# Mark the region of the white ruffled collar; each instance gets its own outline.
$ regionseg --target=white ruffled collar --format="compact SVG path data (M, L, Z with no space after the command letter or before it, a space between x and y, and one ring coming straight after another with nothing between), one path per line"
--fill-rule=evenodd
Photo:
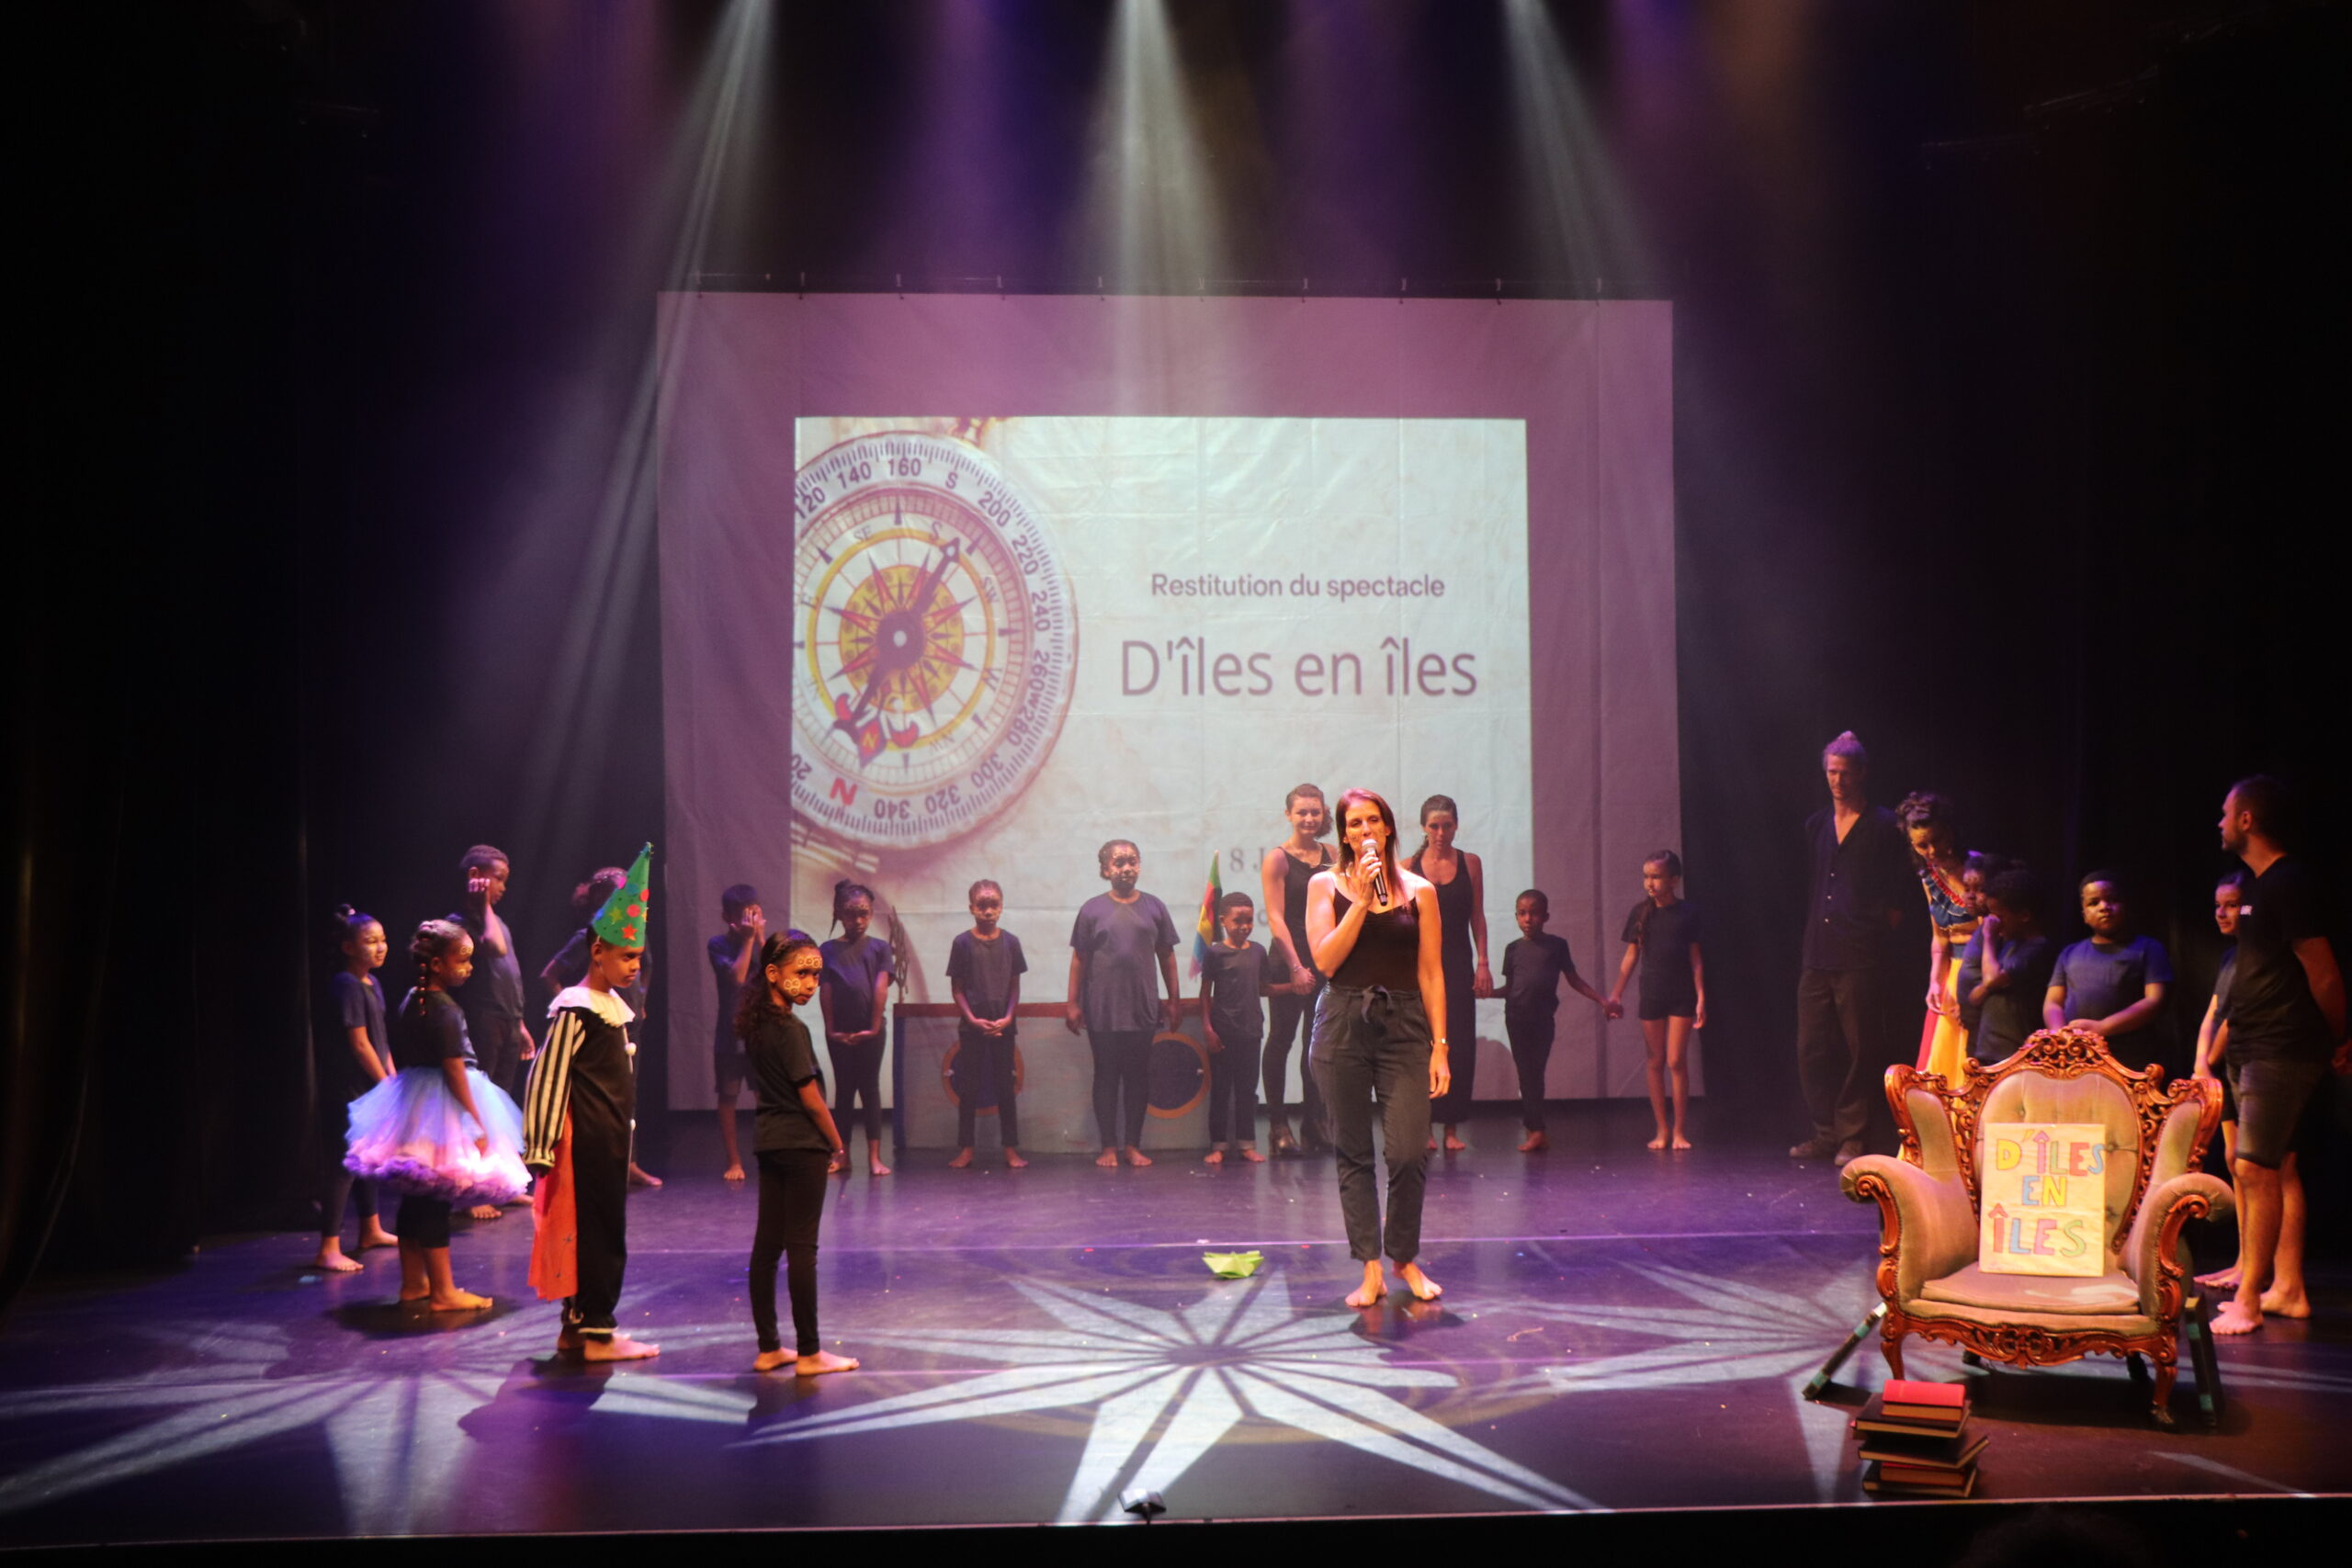
M593 1012L605 1022L616 1027L627 1026L636 1016L627 1002L615 993L595 990L583 985L576 985L562 990L550 1003L548 1012L550 1018L565 1009L579 1008Z

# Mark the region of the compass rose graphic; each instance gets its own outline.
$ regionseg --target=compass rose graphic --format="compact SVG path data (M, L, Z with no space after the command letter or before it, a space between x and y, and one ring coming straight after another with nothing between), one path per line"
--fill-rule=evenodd
M796 481L795 730L792 797L799 823L858 849L908 851L942 844L981 827L1009 806L1043 768L1065 720L1074 683L1077 649L1071 592L1049 535L1022 495L978 447L956 437L905 430L858 436L830 448L801 468Z
M1389 1364L1382 1348L1357 1335L1355 1316L1298 1315L1280 1271L1215 1286L1200 1301L1171 1312L1052 1284L1016 1280L1012 1285L1056 1325L1039 1329L861 1333L860 1340L970 1358L1004 1369L952 1386L924 1389L789 1423L750 1441L785 1443L1076 1406L1093 1406L1092 1428L1059 1512L1061 1522L1119 1518L1122 1490L1168 1488L1233 1430L1250 1420L1339 1444L1464 1484L1510 1506L1547 1510L1591 1508L1591 1501L1418 1412L1396 1395L1406 1390L1456 1388L1459 1380L1444 1372Z

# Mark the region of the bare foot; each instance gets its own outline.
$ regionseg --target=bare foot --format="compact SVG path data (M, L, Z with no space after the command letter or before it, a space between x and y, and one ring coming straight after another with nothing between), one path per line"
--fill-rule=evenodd
M1094 1163L1100 1168L1114 1168L1118 1164L1118 1156L1114 1149L1105 1148Z
M359 1250L367 1250L398 1246L398 1238L377 1223L372 1223L362 1231L358 1240Z
M1007 1168L1016 1169L1026 1168L1030 1163L1022 1156L1016 1149L1007 1148L1005 1152Z
M582 1351L584 1344L582 1337L575 1331L568 1327L560 1330L556 1344L556 1349L559 1354L578 1354Z
M1204 1158L1204 1164L1210 1166L1221 1166L1225 1161L1226 1156L1223 1149L1212 1149Z
M469 1217L477 1222L495 1221L503 1218L503 1210L497 1206L489 1204L480 1204L468 1210Z
M722 1179L729 1182L740 1183L746 1179L745 1170L739 1162L729 1166L722 1173Z
M821 1351L812 1355L797 1357L795 1368L797 1374L802 1376L813 1376L856 1370L861 1364L858 1359Z
M1542 1152L1548 1149L1548 1138L1544 1131L1531 1132L1526 1140L1517 1146L1517 1151L1523 1153Z
M869 1168L869 1178L888 1177L892 1171L877 1158L870 1158Z
M1442 1289L1415 1263L1408 1262L1398 1266L1400 1274L1417 1301L1426 1302L1436 1300L1443 1294Z
M756 1356L752 1365L754 1371L767 1372L775 1371L797 1359L794 1353L780 1349L771 1351L763 1351Z
M342 1273L357 1272L363 1266L342 1252L338 1240L326 1243L322 1246L312 1261L312 1266L322 1270Z
M1677 1151L1686 1151L1690 1149L1692 1145L1687 1137L1678 1131L1673 1136L1669 1147Z
M1460 1138L1456 1133L1449 1129L1444 1139L1443 1146L1446 1153L1465 1152L1470 1146Z
M487 1309L492 1305L492 1298L478 1294L453 1287L447 1295L435 1294L431 1297L431 1310L435 1312L458 1312Z
M1155 1163L1134 1145L1129 1145L1125 1151L1128 1163L1131 1167L1139 1168L1148 1167Z
M967 1146L961 1149L947 1164L947 1168L953 1169L963 1169L970 1167L974 1158L974 1150Z
M1251 1145L1244 1144L1238 1149L1238 1155L1244 1160L1250 1163L1265 1163L1265 1156L1258 1151Z
M2197 1276L2196 1281L2199 1285L2215 1292L2234 1292L2241 1281L2241 1272L2238 1266L2233 1265L2225 1269L2215 1272Z
M616 1334L608 1338L582 1337L582 1353L585 1359L594 1362L629 1360L653 1358L660 1353L657 1346L639 1341Z
M1380 1264L1376 1261L1365 1264L1363 1278L1358 1288L1346 1296L1344 1304L1360 1309L1380 1305L1386 1298L1388 1286Z
M2308 1319L2312 1314L2306 1292L2300 1287L2285 1292L2275 1287L2260 1295L2260 1310L2265 1316L2278 1316L2291 1319Z
M1652 1151L1664 1151L1668 1145L1668 1134L1661 1128L1646 1145L1646 1148Z
M2241 1298L2233 1298L2217 1313L2211 1325L2212 1333L2222 1336L2238 1336L2255 1332L2262 1326L2263 1318L2259 1304L2251 1307Z
M663 1184L662 1179L647 1172L632 1160L628 1168L628 1181L630 1185L650 1189L660 1189Z

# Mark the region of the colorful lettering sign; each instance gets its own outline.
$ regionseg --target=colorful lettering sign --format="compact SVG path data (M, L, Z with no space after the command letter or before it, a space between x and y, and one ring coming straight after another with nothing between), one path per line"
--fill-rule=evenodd
M2109 1145L2107 1130L2097 1124L2043 1123L1986 1123L1981 1129L1982 1164L1979 1266L1984 1272L2096 1277L2107 1269L2104 1219Z

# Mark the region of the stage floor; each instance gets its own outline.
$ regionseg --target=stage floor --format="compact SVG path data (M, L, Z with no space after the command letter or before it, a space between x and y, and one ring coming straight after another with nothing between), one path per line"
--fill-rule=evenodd
M524 1285L529 1220L522 1211L458 1236L458 1280L498 1297L491 1313L444 1319L394 1307L395 1256L371 1252L360 1275L318 1276L299 1235L227 1238L169 1276L40 1285L17 1303L0 1347L0 1543L372 1534L991 1523L1116 1518L1123 1489L1151 1487L1180 1520L1861 1502L1847 1416L1884 1371L1873 1340L1851 1359L1829 1404L1806 1404L1799 1388L1871 1303L1876 1213L1843 1200L1831 1169L1714 1141L1679 1157L1645 1152L1646 1109L1622 1105L1560 1111L1548 1156L1519 1156L1507 1113L1472 1123L1473 1151L1432 1167L1424 1260L1448 1291L1442 1304L1353 1312L1340 1302L1351 1280L1329 1160L1216 1170L1173 1156L1143 1172L1055 1158L1023 1172L944 1170L937 1154L909 1155L885 1181L854 1176L827 1207L821 1271L826 1345L864 1357L863 1371L809 1382L755 1374L742 1279L755 1199L716 1179L715 1135L681 1130L666 1188L634 1196L626 1327L662 1345L659 1360L597 1371L550 1356L556 1314ZM2318 1317L2222 1347L2228 1411L2218 1433L2201 1428L2185 1367L2174 1435L2149 1428L2121 1363L2105 1358L2047 1371L1970 1373L1987 1448L1980 1496L2037 1498L2341 1491L2352 1483L2352 1279L2324 1274ZM1251 1247L1266 1254L1255 1279L1215 1280L1201 1252ZM1913 1376L1961 1377L1955 1354L1916 1348Z

